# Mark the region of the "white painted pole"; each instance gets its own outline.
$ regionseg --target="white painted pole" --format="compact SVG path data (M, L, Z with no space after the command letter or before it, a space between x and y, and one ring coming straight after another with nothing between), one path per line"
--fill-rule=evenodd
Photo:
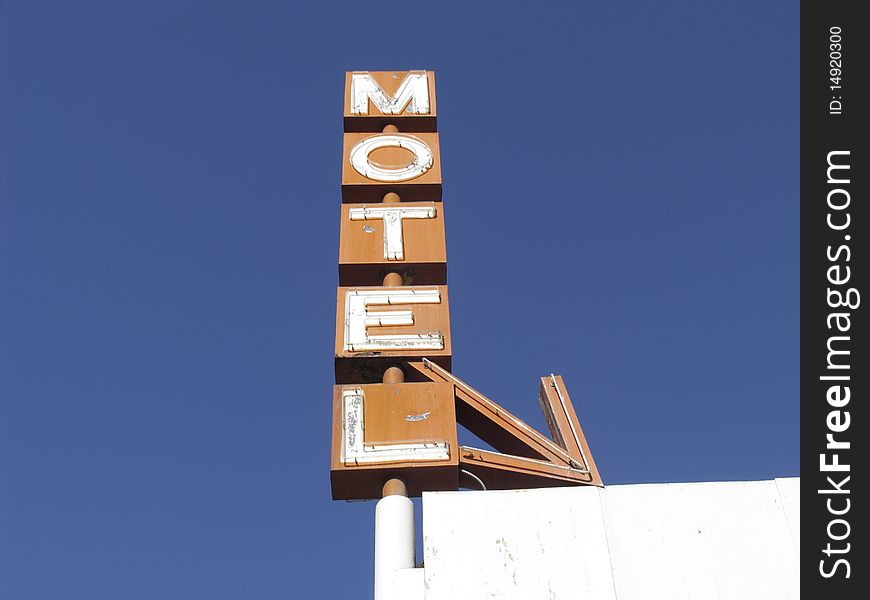
M396 569L414 568L415 547L413 502L403 495L387 495L377 502L375 514L375 570L374 577L375 583L374 600L392 600Z

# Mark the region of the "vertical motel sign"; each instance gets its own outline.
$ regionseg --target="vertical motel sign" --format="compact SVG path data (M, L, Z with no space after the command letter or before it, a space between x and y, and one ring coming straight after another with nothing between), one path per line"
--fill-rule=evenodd
M339 285L337 289L331 466L333 499L379 499L385 481L400 478L411 495L434 490L454 490L468 485L468 476L492 489L551 485L602 484L560 377L542 378L541 402L553 439L542 435L452 375L445 233L439 140L436 123L435 77L433 71L371 72L346 72L340 224ZM491 451L457 445L457 422L492 446Z

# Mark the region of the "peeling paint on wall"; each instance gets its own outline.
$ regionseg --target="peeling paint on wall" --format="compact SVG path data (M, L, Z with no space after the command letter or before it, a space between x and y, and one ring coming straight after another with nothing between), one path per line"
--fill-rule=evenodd
M797 544L799 540L799 478L770 481L626 485L601 488L582 487L488 492L445 492L424 494L425 600L456 600L485 598L574 600L581 597L602 600L708 599L799 598L799 574Z

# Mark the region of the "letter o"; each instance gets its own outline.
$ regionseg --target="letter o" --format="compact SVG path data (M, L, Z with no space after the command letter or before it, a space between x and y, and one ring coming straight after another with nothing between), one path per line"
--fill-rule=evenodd
M851 527L848 521L841 519L834 519L829 522L827 526L827 533L830 538L836 541L840 541L845 539L849 537L851 531ZM832 532L832 526L836 524L841 524L845 526L845 532L842 536L836 537Z
M849 206L851 198L849 192L843 189L838 188L830 191L827 195L827 203L830 208L836 210L841 210L846 208ZM832 197L838 193L845 196L845 203L841 205L834 205L832 202Z
M363 176L376 181L389 182L397 182L406 181L420 176L427 172L433 165L433 154L430 148L421 140L412 136L390 134L392 135L380 135L368 138L358 143L350 152L350 162L354 169ZM406 149L413 153L414 159L411 163L403 167L395 168L386 168L375 165L370 162L368 157L376 149L395 147Z

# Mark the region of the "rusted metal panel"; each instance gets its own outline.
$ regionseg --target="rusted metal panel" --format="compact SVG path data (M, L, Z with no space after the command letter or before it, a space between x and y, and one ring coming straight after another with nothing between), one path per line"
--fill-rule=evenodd
M454 387L451 383L435 383L410 371L407 377L397 368L405 359L427 357L449 370L451 354L443 208L441 204L441 165L436 120L434 73L428 71L380 72L357 71L345 73L344 136L341 219L335 343L335 375L336 385L333 402L332 489L334 499L380 498L385 480L400 480L413 496L425 489L457 489L459 480Z
M560 444L589 474L589 482L595 485L603 485L601 478L570 398L562 377L558 375L552 375L541 377L540 392L540 405L554 441Z
M477 476L488 489L516 489L561 486L591 483L591 476L587 470L548 461L500 453L462 445L460 449L460 466Z
M443 205L439 202L403 202L387 204L342 204L341 211L339 265L340 286L379 286L387 272L394 271L402 273L405 285L446 284L447 265Z
M442 184L439 139L437 133L344 133L342 172L342 202L380 202L386 193L393 192L399 194L403 201L440 201Z
M558 444L544 436L502 407L425 357L420 361L407 361L406 371L427 377L431 380L453 383L455 387L457 422L498 450L497 452L463 446L460 458L461 467L479 480L489 489L515 489L529 487L546 487L560 485L603 485L581 430L561 377L551 376L547 380L553 387L542 391L542 406ZM569 437L576 444L567 449L564 440ZM473 481L466 481L468 485L474 487Z
M384 481L393 477L403 479L411 495L418 495L424 490L454 490L458 488L458 449L455 419L453 386L448 383L400 383L396 384L340 385L334 387L331 474L333 499L367 499L380 497Z
M451 343L447 286L434 286L370 287L338 287L337 299L335 356L336 383L378 382L385 368L406 358L428 357L446 369L450 369Z
M387 125L396 125L400 131L411 132L432 132L436 130L436 116L435 75L433 71L419 70L415 71L348 71L345 76L344 117L344 131L349 132L380 132Z
M457 411L459 422L473 433L498 450L510 454L523 455L567 465L571 464L573 458L563 449L502 407L438 365L425 360L419 361L409 361L408 367L429 377L435 381L449 381L457 387Z

